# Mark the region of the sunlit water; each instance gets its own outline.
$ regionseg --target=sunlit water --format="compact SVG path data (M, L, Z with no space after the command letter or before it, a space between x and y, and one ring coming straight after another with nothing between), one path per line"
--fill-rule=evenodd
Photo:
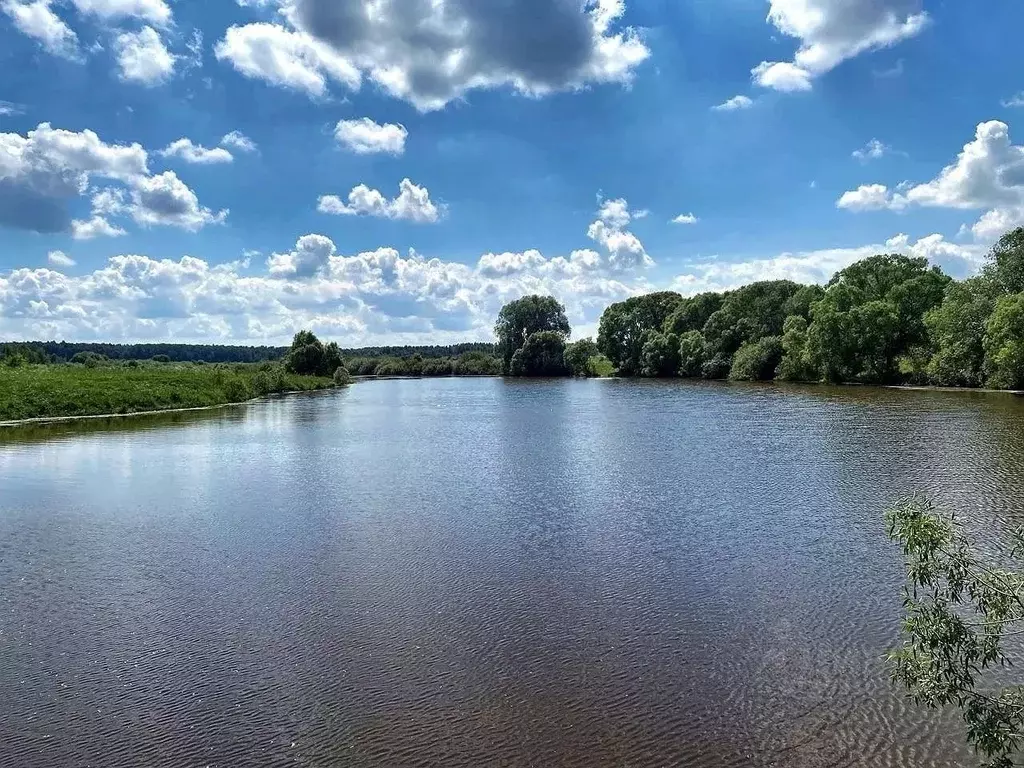
M896 639L902 578L900 556L886 539L881 511L904 491L928 490L969 515L994 539L1024 519L1024 401L1005 395L647 382L508 382L492 379L361 382L347 391L289 398L213 413L0 431L0 764L6 768L327 766L556 766L653 768L667 766L907 767L960 765L968 758L955 718L917 710L890 687L881 657Z

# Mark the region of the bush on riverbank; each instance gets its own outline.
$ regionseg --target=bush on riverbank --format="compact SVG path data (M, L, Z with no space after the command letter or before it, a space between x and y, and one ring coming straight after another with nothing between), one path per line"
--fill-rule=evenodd
M325 389L334 386L332 378L297 375L286 372L279 363L198 365L189 364L143 363L133 367L122 364L91 365L77 364L0 366L0 421L31 418L131 413L150 410L203 407L239 402L274 393Z

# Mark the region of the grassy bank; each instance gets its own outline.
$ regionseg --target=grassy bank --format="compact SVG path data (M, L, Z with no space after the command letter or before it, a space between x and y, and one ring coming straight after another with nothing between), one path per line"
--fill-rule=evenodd
M0 366L0 421L35 418L119 414L165 409L205 407L239 402L274 393L323 389L334 386L330 378L288 374L277 364L202 365L145 363L136 365L121 364L90 367L75 364Z

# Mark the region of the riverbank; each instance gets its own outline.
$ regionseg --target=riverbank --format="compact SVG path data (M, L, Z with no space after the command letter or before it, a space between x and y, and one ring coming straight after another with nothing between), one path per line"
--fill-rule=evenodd
M288 374L279 365L265 364L206 365L148 363L134 366L118 365L89 367L81 365L35 365L10 368L0 366L0 425L89 417L111 417L150 413L196 410L239 404L268 395L329 389L335 385L330 378Z

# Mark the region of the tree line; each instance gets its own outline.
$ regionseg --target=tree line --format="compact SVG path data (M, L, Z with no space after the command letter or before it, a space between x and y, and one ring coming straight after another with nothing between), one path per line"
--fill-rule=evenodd
M788 280L758 281L731 291L702 293L688 298L669 290L635 297L610 305L601 317L598 338L568 343L571 331L563 306L552 297L528 296L504 306L494 327L503 374L514 376L574 376L672 377L744 380L926 385L1024 389L1024 227L1005 234L990 251L980 275L958 282L922 258L885 253L861 260L837 273L825 286L803 285Z

